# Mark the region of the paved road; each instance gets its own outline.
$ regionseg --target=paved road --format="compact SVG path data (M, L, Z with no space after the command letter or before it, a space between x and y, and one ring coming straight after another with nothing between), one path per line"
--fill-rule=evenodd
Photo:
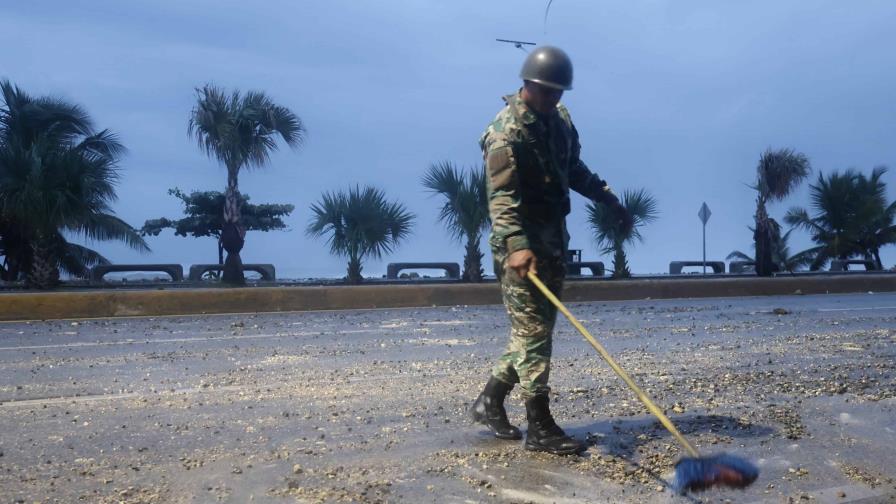
M560 502L896 502L896 294L844 295L590 303L569 306L705 452L730 451L757 461L763 474L746 492L714 491L686 498L672 495L665 482L680 450L567 323L559 323L552 374L554 410L561 425L592 444L584 457L559 458L525 452L517 442L496 441L467 421L465 412L506 339L506 317L500 307L451 308L7 323L0 326L0 502L180 503L185 502ZM512 421L525 423L518 395L508 402Z

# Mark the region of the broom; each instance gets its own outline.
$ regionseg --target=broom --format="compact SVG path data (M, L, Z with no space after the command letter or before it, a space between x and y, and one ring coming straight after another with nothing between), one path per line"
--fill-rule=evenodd
M675 476L671 485L673 489L682 494L691 491L698 491L717 486L726 486L736 488L744 488L756 480L759 472L757 467L748 461L730 454L720 454L709 456L702 456L687 440L663 412L615 361L607 351L566 308L560 301L540 280L535 273L529 271L527 275L529 279L572 324L586 339L647 408L676 439L689 455L678 460L675 465Z

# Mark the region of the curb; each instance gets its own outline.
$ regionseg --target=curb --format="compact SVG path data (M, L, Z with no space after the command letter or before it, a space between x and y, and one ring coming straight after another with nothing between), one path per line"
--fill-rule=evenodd
M363 286L282 286L238 288L218 288L155 290L101 290L52 292L0 293L0 321L11 321L142 316L156 316L367 309L501 304L500 288L496 283L478 284L375 285ZM883 273L816 277L660 279L574 281L565 283L564 300L573 302L660 299L873 292L896 292L896 275Z

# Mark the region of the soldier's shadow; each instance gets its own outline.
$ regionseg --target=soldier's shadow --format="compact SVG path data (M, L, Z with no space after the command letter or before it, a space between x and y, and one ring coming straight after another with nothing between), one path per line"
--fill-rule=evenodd
M657 483L667 487L672 486L665 476L638 462L640 448L648 443L660 441L673 443L678 445L678 441L653 417L642 417L633 419L614 419L576 427L571 425L565 428L567 434L586 440L589 445L589 453L593 455L610 455L624 460L635 468L640 468ZM699 415L694 414L670 417L672 421L685 437L708 433L716 434L734 439L767 437L775 431L771 427L749 423L745 424L736 418L722 415ZM701 502L689 496L684 496L694 502ZM725 444L719 444L720 451L724 450Z

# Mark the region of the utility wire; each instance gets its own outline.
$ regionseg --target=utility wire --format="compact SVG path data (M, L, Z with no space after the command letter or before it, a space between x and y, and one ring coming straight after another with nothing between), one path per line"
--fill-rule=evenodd
M553 0L549 0L546 7L544 16L543 27L544 34L546 34L546 29L547 21L549 10L553 2Z

